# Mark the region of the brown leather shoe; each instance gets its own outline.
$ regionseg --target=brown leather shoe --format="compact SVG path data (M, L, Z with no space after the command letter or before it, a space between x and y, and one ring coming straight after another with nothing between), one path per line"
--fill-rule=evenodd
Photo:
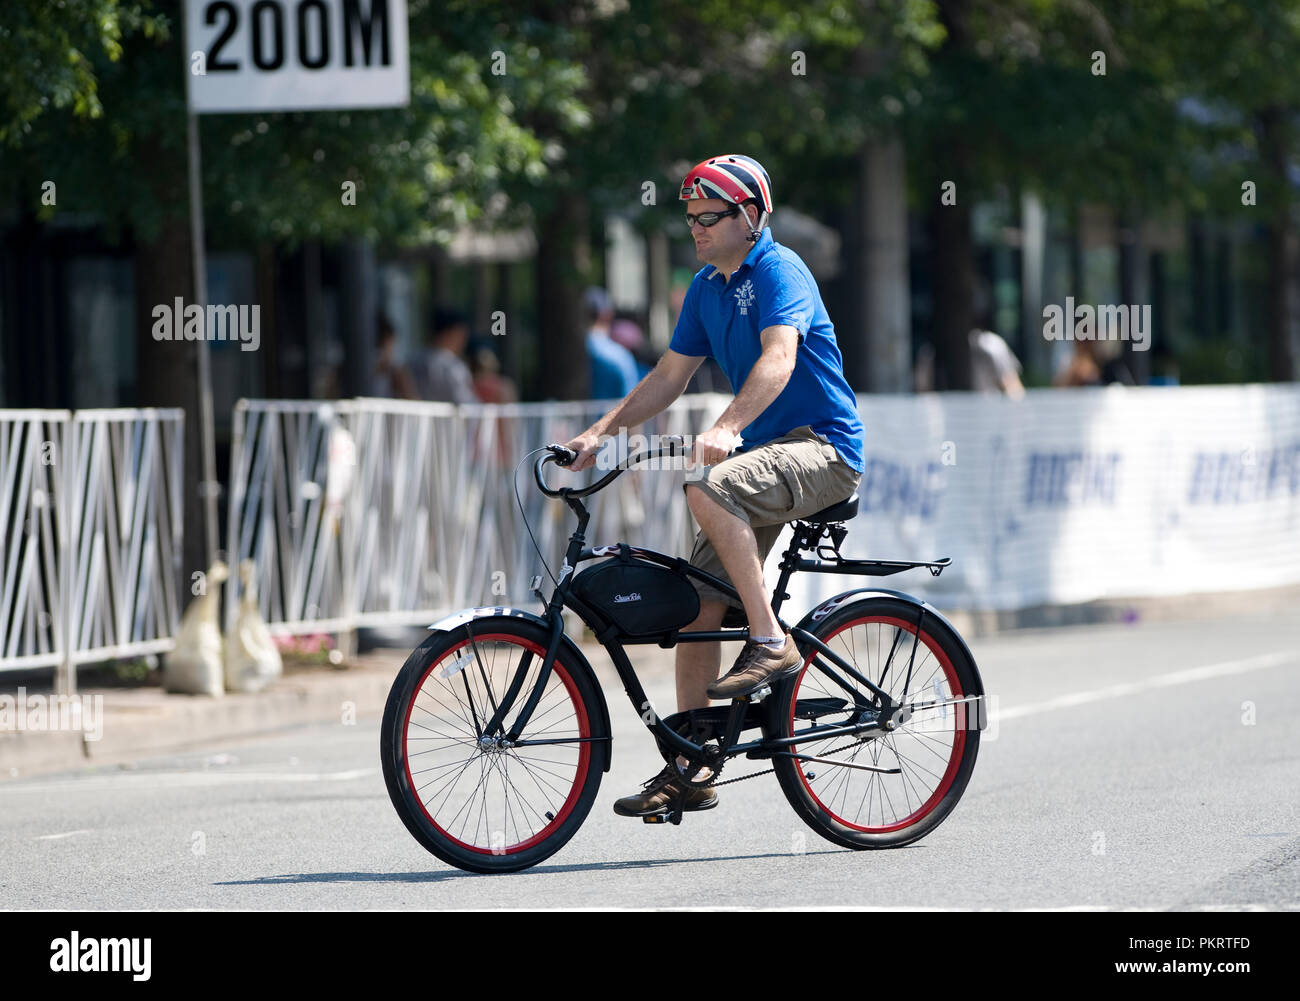
M775 680L797 673L804 660L787 632L784 648L778 652L752 640L746 643L732 669L708 688L705 694L714 699L730 699L749 694Z
M683 786L679 781L681 774L675 765L669 764L659 773L643 784L643 792L622 798L616 801L613 808L615 813L622 816L637 817L666 813L671 808ZM714 808L718 803L718 795L712 787L688 787L682 807L683 811L696 811Z

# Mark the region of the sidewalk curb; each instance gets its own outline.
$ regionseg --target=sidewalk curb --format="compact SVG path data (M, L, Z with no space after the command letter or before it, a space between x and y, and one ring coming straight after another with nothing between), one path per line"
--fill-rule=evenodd
M327 670L294 674L257 694L227 694L219 698L166 694L157 689L82 691L82 695L103 696L102 738L89 741L79 732L0 733L0 782L37 775L117 763L150 754L186 750L229 739L259 735L332 720L342 722L346 711L355 718L374 717L381 714L400 660L391 667L367 663L345 671Z

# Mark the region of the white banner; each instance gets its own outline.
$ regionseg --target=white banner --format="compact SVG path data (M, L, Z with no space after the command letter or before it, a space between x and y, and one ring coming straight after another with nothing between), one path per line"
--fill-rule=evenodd
M301 110L401 106L409 102L408 32L406 0L186 0L190 110L198 113Z
M866 432L866 468L860 488L860 515L851 524L843 552L854 557L931 559L950 555L955 562L936 580L923 569L877 580L880 585L926 596L942 608L1003 610L1104 599L1270 588L1300 583L1300 385L1155 388L1032 390L1021 400L974 393L858 397ZM791 612L818 597L872 581L858 578L797 575L792 584ZM769 582L775 581L775 557L766 568Z
M920 569L882 578L797 573L782 613L792 623L822 598L853 587L878 586L926 596L942 609L1003 610L1105 599L1258 589L1300 584L1300 385L1032 390L1019 402L994 394L864 395L857 398L867 433L858 517L849 523L844 556L885 559L954 559L939 579ZM239 402L231 469L228 547L232 564L249 557L257 563L263 614L277 631L307 632L430 621L467 605L503 603L537 608L527 582L543 570L517 509L511 478L524 453L552 441L566 441L609 410L611 402L455 406L389 400ZM589 545L629 543L688 557L695 528L682 492L685 473L645 467L590 500ZM554 568L575 522L568 508L537 493L526 462L518 479L528 523ZM710 427L732 397L717 394L683 397L639 433L698 434ZM357 466L336 521L330 514L329 428L337 419L353 433ZM789 532L779 539L765 566L770 588ZM233 616L236 582L230 581L227 612Z

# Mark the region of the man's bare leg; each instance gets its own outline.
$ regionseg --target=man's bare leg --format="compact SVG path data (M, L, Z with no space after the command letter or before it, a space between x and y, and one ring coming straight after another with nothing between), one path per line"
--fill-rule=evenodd
M750 524L724 509L701 491L687 488L688 503L702 530L718 554L744 605L750 626L750 635L781 635L781 630L763 588L762 564L759 559L757 542ZM676 685L679 711L708 707L713 703L706 690L718 677L721 665L721 642L678 644L676 659ZM707 631L719 629L729 603L710 599L701 600L701 612L689 629L695 631ZM679 755L678 764L685 765L684 759Z
M679 643L676 648L676 686L678 711L710 707L712 701L705 691L717 678L720 670L721 646L720 641ZM722 600L701 599L701 612L695 621L683 631L714 631L719 629L728 605Z
M753 529L748 522L726 510L701 490L689 483L686 492L688 503L701 529L717 553L744 606L751 636L781 636L783 632L771 608L770 601L764 590L763 570Z
M718 677L721 657L721 641L679 643L676 648L676 664L675 669L678 712L709 707L712 700L706 695L706 689ZM701 599L699 616L684 631L714 631L720 628L728 603L720 600ZM684 767L687 762L680 754L676 760Z

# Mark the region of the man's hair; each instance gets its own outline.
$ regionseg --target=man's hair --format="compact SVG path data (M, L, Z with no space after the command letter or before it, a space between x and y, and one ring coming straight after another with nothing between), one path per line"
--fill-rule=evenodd
M396 336L396 331L392 322L385 312L379 311L376 317L376 343L380 348L388 339Z
M435 339L451 328L461 325L468 325L468 319L465 313L455 308L440 307L434 310L432 325L432 333Z

